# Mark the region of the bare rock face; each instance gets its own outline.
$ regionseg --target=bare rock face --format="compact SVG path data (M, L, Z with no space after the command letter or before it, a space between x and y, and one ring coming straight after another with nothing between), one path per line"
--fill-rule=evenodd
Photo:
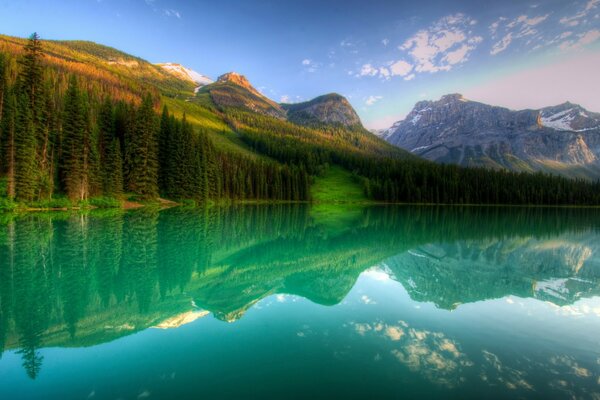
M305 125L318 124L339 124L348 127L362 127L361 121L356 112L346 98L336 93L333 93L321 96L307 102L291 104L282 104L282 106L288 113L288 119L293 122Z
M405 119L396 123L389 129L380 133L381 137L393 144L432 161L470 166L481 166L518 171L544 171L572 177L583 177L597 179L600 175L600 114L590 112L575 104L567 103L538 110L524 110L516 111L467 100L461 94L449 94L436 101L419 101Z

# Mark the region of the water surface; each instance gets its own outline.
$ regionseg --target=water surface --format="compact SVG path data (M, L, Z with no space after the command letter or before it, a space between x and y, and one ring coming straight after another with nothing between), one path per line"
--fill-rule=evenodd
M0 215L0 398L72 399L213 398L600 398L600 211L572 209L460 207L320 207L297 206L246 206L192 210L181 209L10 215Z

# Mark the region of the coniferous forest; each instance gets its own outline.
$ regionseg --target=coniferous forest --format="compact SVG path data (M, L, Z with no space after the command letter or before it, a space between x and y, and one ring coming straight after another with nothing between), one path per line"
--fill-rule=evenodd
M76 205L117 206L124 199L133 197L142 201L154 201L161 197L172 200L193 200L196 204L224 200L264 200L309 201L311 182L331 165L338 165L351 172L368 198L379 201L412 203L594 205L600 204L600 183L556 177L548 175L474 169L434 164L383 146L366 130L332 126L302 127L287 121L238 109L206 106L206 110L223 119L233 130L241 142L258 156L252 157L218 148L208 132L189 122L185 114L175 116L164 103L165 91L154 85L101 76L103 72L75 67L67 62L50 62L56 58L46 51L38 35L34 34L19 50L0 51L0 184L2 208L10 208L22 204L30 206L62 207Z
M0 70L1 170L5 180L5 192L8 199L27 204L62 204L51 199L63 196L69 201L76 204L100 197L117 199L127 192L146 200L155 199L161 195L169 198L202 201L210 199L251 199L306 200L308 195L309 178L303 170L271 161L257 161L217 151L202 131L194 130L185 117L177 119L164 107L160 116L160 96L155 92L140 93L139 98L125 99L118 87L97 84L87 76L46 66L41 41L35 33L25 47L22 56L0 53Z

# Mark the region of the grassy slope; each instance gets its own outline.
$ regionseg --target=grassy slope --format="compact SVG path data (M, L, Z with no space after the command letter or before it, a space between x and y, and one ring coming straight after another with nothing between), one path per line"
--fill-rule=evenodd
M311 196L314 202L319 203L333 203L337 202L342 203L360 203L370 201L365 195L361 186L354 178L350 172L338 166L331 166L323 176L316 177L313 185L311 189Z
M252 151L238 136L216 113L205 107L194 102L173 99L163 96L162 101L169 109L169 111L179 118L186 114L186 119L195 126L206 131L217 148L222 151L235 153L256 159L265 157Z

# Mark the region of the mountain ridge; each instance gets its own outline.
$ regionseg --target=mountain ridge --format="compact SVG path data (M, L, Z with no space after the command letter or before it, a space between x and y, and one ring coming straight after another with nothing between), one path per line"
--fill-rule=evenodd
M469 100L459 93L446 94L436 101L418 101L405 119L397 122L389 128L378 132L379 136L393 144L431 161L472 167L479 166L516 171L541 171L572 177L584 177L590 179L600 177L600 114L591 112L576 104L568 102L539 109L514 110Z

